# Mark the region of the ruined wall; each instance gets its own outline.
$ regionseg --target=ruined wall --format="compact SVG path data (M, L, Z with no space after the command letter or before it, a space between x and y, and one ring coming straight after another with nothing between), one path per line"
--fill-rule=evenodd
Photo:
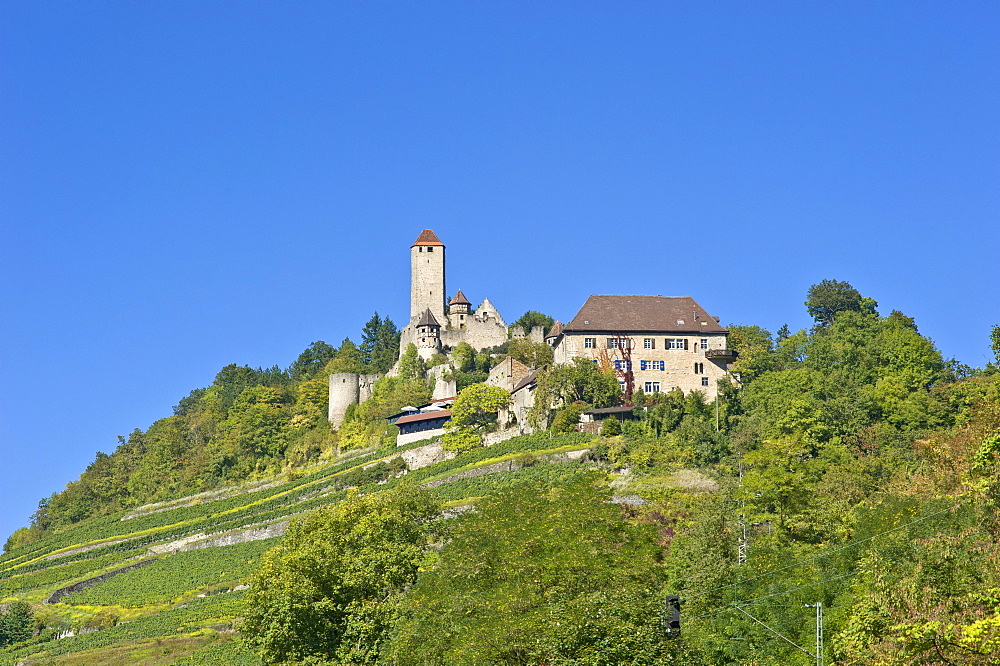
M356 373L336 373L329 376L329 394L328 419L334 428L338 428L342 423L348 407L370 399L373 385L380 375L360 375Z

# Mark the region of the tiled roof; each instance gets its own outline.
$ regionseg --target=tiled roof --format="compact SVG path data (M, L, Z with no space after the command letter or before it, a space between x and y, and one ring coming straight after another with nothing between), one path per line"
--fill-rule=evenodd
M511 391L511 394L515 393L526 386L537 383L537 377L539 370L534 368L529 374L524 377L515 385Z
M457 293L453 299L449 303L449 305L458 305L460 304L471 305L471 303L465 296L461 290L459 289Z
M552 338L556 338L562 334L564 329L562 322L557 320L552 328L546 337L546 339Z
M440 327L440 325L429 308L426 308L424 312L417 324L417 326L435 326Z
M423 229L417 238L411 246L411 247L420 245L421 246L443 246L443 244L432 230L428 229Z
M452 413L450 410L442 410L441 411L437 411L413 414L399 418L395 423L398 425L403 425L410 423L424 421L433 419L450 418Z
M723 333L727 331L691 297L674 297L631 295L591 295L577 314L563 329L565 333L602 332L626 332Z

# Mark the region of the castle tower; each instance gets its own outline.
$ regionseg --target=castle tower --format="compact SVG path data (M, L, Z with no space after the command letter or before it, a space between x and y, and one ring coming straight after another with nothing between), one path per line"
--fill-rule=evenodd
M440 329L440 325L429 308L426 308L416 326L416 345L420 356L426 360L428 360L441 350Z
M460 289L455 296L449 303L449 316L453 325L460 329L465 329L467 325L466 318L470 316L471 303L464 295Z
M447 322L445 310L446 295L445 286L445 247L433 231L425 228L420 234L411 247L411 306L410 319L411 323L422 316L425 310L430 310L437 322Z

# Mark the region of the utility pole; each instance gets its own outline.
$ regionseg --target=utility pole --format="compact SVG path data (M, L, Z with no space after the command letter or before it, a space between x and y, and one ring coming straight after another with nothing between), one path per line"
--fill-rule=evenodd
M741 497L740 504L740 511L739 520L737 524L740 534L738 541L737 563L740 567L746 563L748 556L749 537L745 514L745 502ZM739 486L742 490L743 469L742 454L740 454L738 464Z
M822 601L818 601L814 604L805 604L805 608L815 608L816 612L816 651L815 655L816 659L816 666L824 666L823 619Z

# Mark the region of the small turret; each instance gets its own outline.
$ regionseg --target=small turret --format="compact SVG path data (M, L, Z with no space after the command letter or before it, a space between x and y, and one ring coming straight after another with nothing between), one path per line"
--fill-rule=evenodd
M460 329L465 329L467 324L466 320L471 314L471 303L465 296L460 289L449 303L449 315L452 325Z
M440 334L441 325L428 307L422 315L416 325L416 336L418 352L425 360L429 359L434 355L439 352L441 347Z

